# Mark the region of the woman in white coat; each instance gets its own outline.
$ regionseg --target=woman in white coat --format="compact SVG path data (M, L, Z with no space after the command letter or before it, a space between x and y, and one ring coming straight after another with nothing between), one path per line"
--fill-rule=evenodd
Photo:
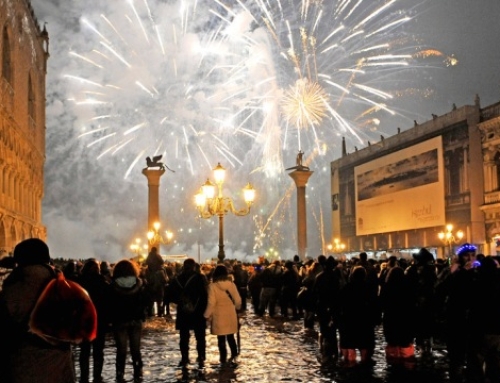
M208 287L208 304L203 316L211 322L211 334L217 335L220 358L221 365L226 363L227 355L226 341L229 345L231 354L230 362L234 361L238 353L236 342L234 334L238 332L238 322L237 311L241 306L241 298L234 283L228 274L227 268L223 265L218 265L215 269L212 278L212 282Z

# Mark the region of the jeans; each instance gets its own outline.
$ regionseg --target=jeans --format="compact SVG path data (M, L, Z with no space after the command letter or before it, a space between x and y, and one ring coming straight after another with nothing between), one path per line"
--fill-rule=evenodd
M266 308L268 308L268 313L271 318L275 315L275 309L277 301L277 296L278 292L277 288L267 287L263 287L261 290L260 299L259 314L262 315L265 313Z
M91 349L92 349L93 363L93 380L96 382L100 381L102 373L104 361L104 354L105 338L106 332L104 326L99 326L96 339L91 342L82 342L80 346L80 354L79 358L80 370L80 381L85 382L89 381L89 370Z
M220 355L220 362L225 364L227 357L226 339L231 351L231 358L235 358L237 356L238 352L237 345L235 339L234 334L230 334L226 335L217 335L219 353Z
M114 328L114 336L117 350L116 359L116 368L117 378L119 377L123 378L126 360L128 343L130 343L130 353L132 358L134 370L134 375L142 374L141 344L142 330L143 325L141 321L138 320L120 324L117 324Z

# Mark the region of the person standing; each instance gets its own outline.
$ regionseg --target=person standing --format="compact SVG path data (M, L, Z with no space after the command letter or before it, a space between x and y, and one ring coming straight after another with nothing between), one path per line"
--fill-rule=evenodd
M334 258L330 256L325 263L323 270L316 277L313 287L313 296L316 303L316 309L319 322L319 326L320 332L318 342L320 347L321 363L326 364L338 359L339 354L337 338L337 334L339 307L339 300L341 285L341 280L340 276L341 270L336 268L337 262Z
M15 247L13 257L17 265L5 280L0 295L0 381L8 383L72 383L76 381L71 347L69 343L51 344L29 331L29 323L31 312L48 283L56 277L56 272L50 264L49 248L41 239L31 238L21 242Z
M185 368L189 363L189 347L190 331L193 330L196 340L196 345L198 357L198 364L199 368L203 368L206 357L206 341L205 337L206 321L203 315L207 306L208 297L207 288L207 280L205 276L196 270L196 263L193 258L189 258L184 261L183 266L181 271L171 284L171 293L174 300L177 305L176 328L179 332L180 336L179 345L181 353L181 359L179 366Z
M449 368L450 382L455 383L463 383L466 369L467 347L470 338L469 319L469 314L471 303L478 298L473 295L473 288L477 276L476 259L476 246L466 243L458 247L456 260L450 267L450 271L446 278L438 286L438 290L441 290L445 297L445 337L449 363Z
M405 271L405 273L414 290L413 294L416 299L416 310L414 314L416 317L415 323L416 337L415 341L419 350L428 355L431 353L435 328L435 305L436 299L435 288L437 281L437 275L434 257L426 248L421 248L419 252L413 255L414 261Z
M385 349L387 362L393 364L403 364L411 367L414 363L414 343L416 334L417 310L417 302L415 289L409 276L405 274L404 270L398 266L391 266L381 289L380 298L380 303L382 314L383 333L386 343Z
M258 315L260 311L259 312L260 301L260 297L262 286L262 282L261 278L263 271L263 266L259 264L255 264L253 267L253 271L250 275L248 283L248 289L250 293L253 308L253 312Z
M279 260L275 260L271 265L264 269L262 276L262 286L260 298L259 315L264 316L267 307L268 311L269 317L273 318L275 315L275 308L281 288L283 270Z
M139 278L139 267L135 262L125 259L118 262L113 269L113 280L111 286L110 298L111 320L116 346L116 381L120 383L125 381L124 377L128 343L130 343L130 352L132 357L134 376L134 382L142 381L143 365L141 353L141 343L143 324L146 318L146 313L148 301L146 289L143 280Z
M164 310L163 303L164 305L164 299L165 289L167 282L167 277L163 259L159 253L156 247L152 247L145 261L146 266L145 275L147 283L147 290L149 295L148 316L151 317L154 315L154 307L156 302L157 315L160 317L163 316Z
M283 319L287 319L289 308L291 311L293 320L298 320L298 314L297 297L300 287L300 278L297 270L294 263L291 261L286 261L284 267L284 272L282 278L282 284L280 302L280 306L281 314Z
M472 300L470 306L468 331L470 331L470 335L467 350L467 373L470 383L481 383L485 382L496 383L500 383L500 306L498 303L500 300L500 269L497 260L491 256L487 256L481 260L478 269L477 277L472 288Z
M208 285L208 304L203 316L211 322L211 333L217 336L221 365L227 363L227 354L226 341L229 346L231 354L230 362L234 362L238 354L238 350L234 334L238 333L238 322L237 311L241 306L241 298L235 285L229 276L227 268L223 265L218 265L214 270L212 283Z
M248 271L244 268L242 264L238 262L234 265L233 270L234 282L237 287L239 294L241 298L241 311L247 311L247 305L248 287L249 275Z
M80 345L80 353L79 357L80 371L80 383L88 383L89 379L91 348L93 359L93 383L98 383L102 382L102 374L104 362L104 357L105 337L110 321L109 305L110 303L110 286L105 277L100 274L100 263L94 259L89 259L83 265L79 279L77 281L88 293L97 311L98 326L96 339L91 342L87 341L83 341Z
M340 291L339 298L339 322L340 346L342 354L347 365L351 365L355 363L356 350L360 350L361 360L362 363L370 363L375 345L375 327L379 320L379 315L377 302L377 298L374 298L371 283L366 280L367 276L366 269L362 266L356 266L352 269L347 285Z

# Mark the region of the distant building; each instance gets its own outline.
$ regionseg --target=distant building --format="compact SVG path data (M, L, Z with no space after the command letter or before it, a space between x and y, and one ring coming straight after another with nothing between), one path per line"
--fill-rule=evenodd
M441 258L464 242L474 243L485 254L498 254L500 242L500 102L482 109L477 96L475 104L456 108L442 116L435 116L427 122L418 124L364 148L350 152L343 147L341 158L331 162L332 237L346 245L346 252L367 251L379 256L383 253L410 254L420 247L431 247ZM463 231L464 239L446 242L439 239L438 233L444 231L447 224L452 224L454 234L459 230Z
M49 38L45 28L41 29L28 0L7 1L0 1L0 179L0 250L11 252L16 243L28 237L46 238L46 229L42 223L42 213L41 209L44 190L45 136L45 90Z

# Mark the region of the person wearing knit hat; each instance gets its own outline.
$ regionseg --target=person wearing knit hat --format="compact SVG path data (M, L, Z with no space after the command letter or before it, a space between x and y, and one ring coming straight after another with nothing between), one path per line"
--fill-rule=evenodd
M458 248L456 253L457 255L456 259L450 267L450 273L437 287L443 295L444 307L444 336L448 357L448 363L450 382L462 382L466 372L466 362L470 337L471 333L467 330L469 326L469 313L471 305L475 298L473 294L473 289L476 278L477 269L475 264L477 247L469 243L465 243Z
M474 245L469 243L465 243L459 247L457 251L458 260L458 264L463 267L467 269L474 267L476 267L475 260L476 262L476 255L477 247Z

